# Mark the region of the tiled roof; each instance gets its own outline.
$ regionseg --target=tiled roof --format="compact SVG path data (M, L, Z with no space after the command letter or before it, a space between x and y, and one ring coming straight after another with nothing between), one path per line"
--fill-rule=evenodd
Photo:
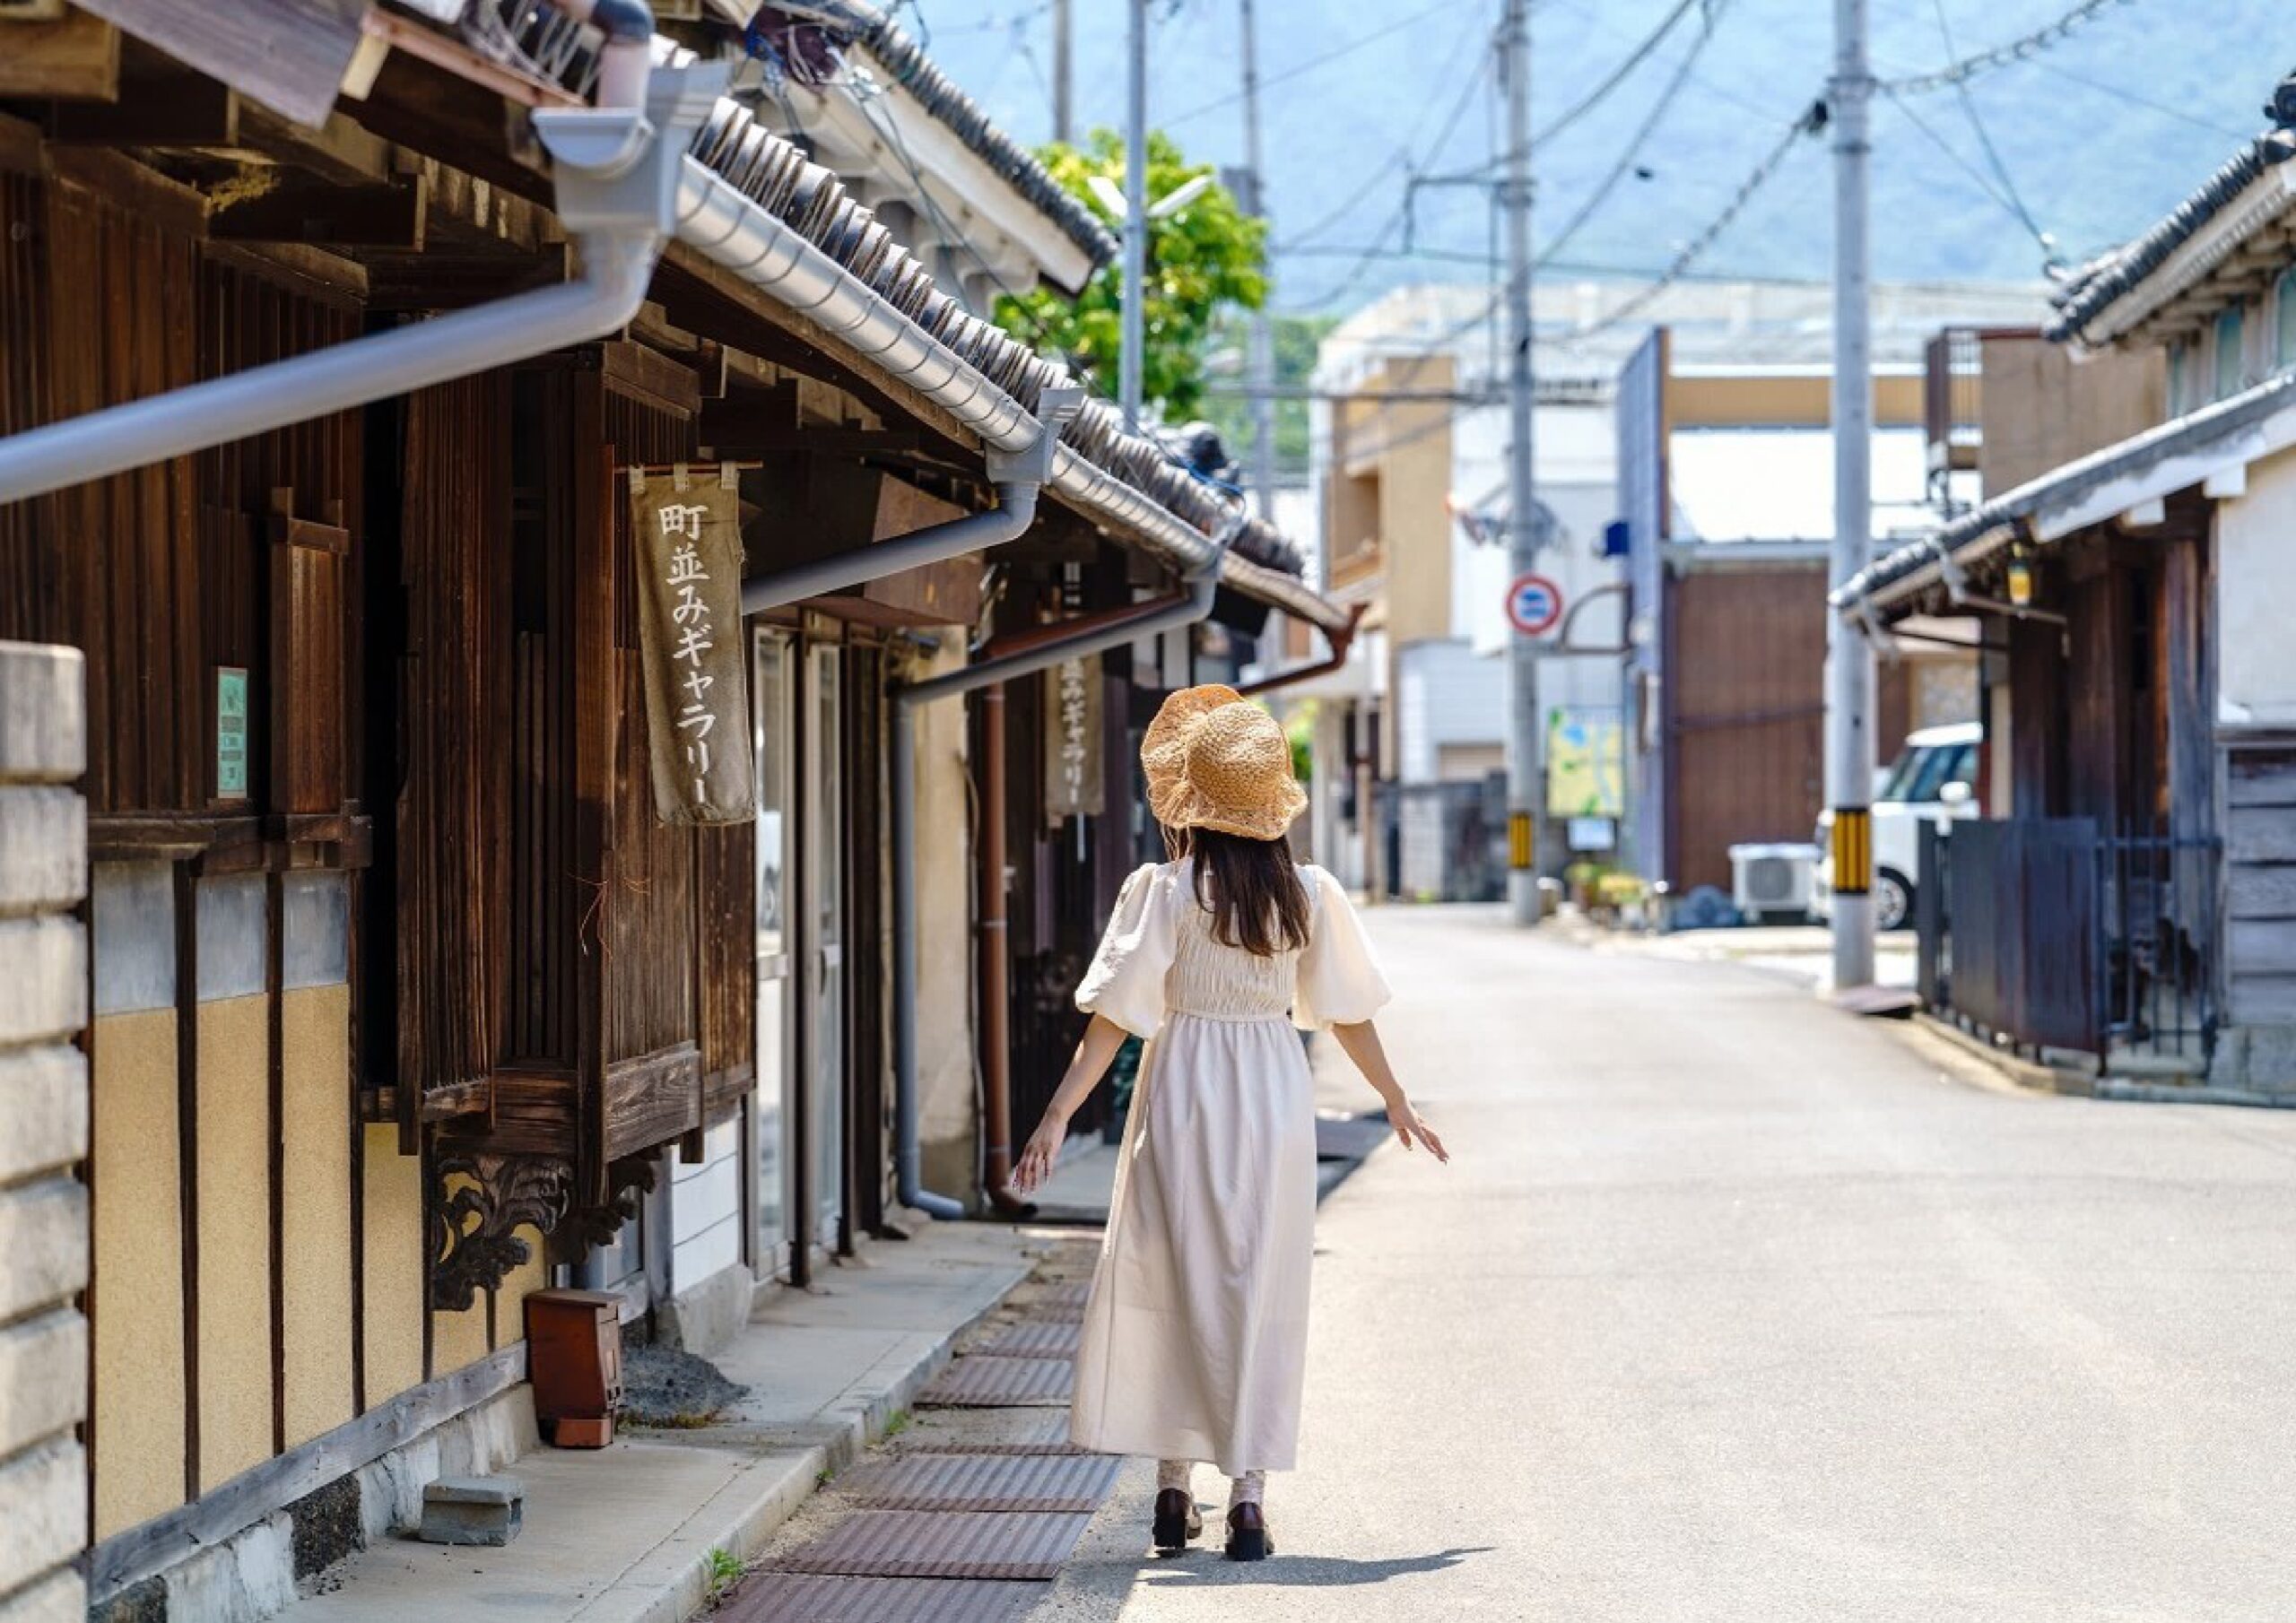
M2046 336L2057 343L2082 338L2084 327L2100 313L2143 282L2256 179L2296 154L2296 133L2275 129L2255 137L2169 214L2140 237L2086 266L2052 297L2058 313L2045 327Z
M1058 184L1034 154L994 123L984 109L927 56L920 45L891 19L864 0L791 0L790 4L765 6L759 15L813 25L826 31L841 48L858 46L929 112L1066 234L1098 266L1112 261L1121 245L1091 208Z
M724 99L690 145L691 155L757 204L779 219L1023 408L1035 412L1044 390L1071 384L1070 375L939 290L931 276L831 171L808 161L795 145L765 127L749 109ZM1117 407L1097 398L1089 402L1064 432L1062 443L1206 535L1222 534L1233 521L1236 499L1226 490L1186 470L1155 438L1126 431ZM1251 562L1297 577L1303 568L1300 550L1271 526L1252 519L1237 536L1232 550Z

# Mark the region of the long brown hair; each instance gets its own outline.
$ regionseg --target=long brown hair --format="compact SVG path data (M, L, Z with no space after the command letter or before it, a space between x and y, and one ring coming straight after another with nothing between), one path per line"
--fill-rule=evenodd
M1309 932L1309 900L1293 863L1286 836L1263 840L1199 828L1166 833L1175 855L1195 856L1194 888L1196 902L1213 914L1213 939L1263 958L1307 946Z

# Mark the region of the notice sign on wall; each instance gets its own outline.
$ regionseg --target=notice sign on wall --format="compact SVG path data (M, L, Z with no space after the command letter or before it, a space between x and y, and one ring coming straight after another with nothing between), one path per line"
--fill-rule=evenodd
M217 666L215 672L214 798L219 801L243 801L248 796L248 674L244 667Z
M1103 694L1099 655L1061 663L1045 673L1045 798L1047 822L1056 824L1072 816L1097 815L1103 810L1103 781L1100 745Z
M729 471L699 465L667 480L651 480L635 469L630 475L633 548L638 576L640 640L656 801L662 820L674 824L719 824L748 820L755 814L742 614L738 496Z

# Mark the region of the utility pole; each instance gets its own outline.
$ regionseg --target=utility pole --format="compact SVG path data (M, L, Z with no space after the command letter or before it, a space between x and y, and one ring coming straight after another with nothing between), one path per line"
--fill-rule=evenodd
M1252 479L1259 516L1273 523L1275 470L1274 453L1274 372L1273 320L1265 301L1251 314L1248 333L1248 377L1253 394L1249 407L1253 436ZM1244 202L1248 212L1265 221L1268 219L1259 104L1254 0L1239 0L1246 157L1250 195Z
M1147 109L1146 103L1147 0L1128 0L1127 62L1128 70L1122 299L1120 316L1119 395L1126 429L1136 431L1142 414L1144 321L1146 239L1149 224L1146 195Z
M1065 144L1073 143L1073 62L1072 0L1052 0L1053 105L1053 139Z
M1529 86L1530 52L1526 0L1506 0L1500 41L1501 74L1508 96L1508 142L1502 186L1508 239L1507 319L1510 421L1509 551L1511 572L1517 577L1534 569L1539 547L1534 473L1534 410ZM1542 916L1537 856L1544 842L1544 722L1539 701L1539 648L1531 638L1510 629L1509 649L1510 707L1506 754L1509 805L1509 900L1515 924L1535 926Z
M1835 0L1836 63L1827 98L1835 164L1835 247L1831 411L1836 491L1831 580L1838 589L1866 567L1870 560L1872 403L1868 222L1869 103L1873 87L1866 57L1867 0ZM1831 838L1833 981L1837 994L1873 984L1874 959L1870 805L1875 749L1870 720L1874 655L1862 629L1846 604L1830 618L1826 698L1826 790L1832 814Z

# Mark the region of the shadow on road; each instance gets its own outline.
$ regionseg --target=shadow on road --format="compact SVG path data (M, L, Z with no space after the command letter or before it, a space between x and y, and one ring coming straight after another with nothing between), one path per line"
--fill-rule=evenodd
M1391 1578L1444 1571L1494 1547L1461 1547L1423 1556L1362 1561L1327 1556L1286 1556L1279 1552L1264 1563L1242 1563L1227 1560L1216 1549L1198 1550L1177 1557L1152 1557L1144 1567L1141 1584L1147 1589L1269 1585L1315 1587L1353 1587L1382 1583Z

